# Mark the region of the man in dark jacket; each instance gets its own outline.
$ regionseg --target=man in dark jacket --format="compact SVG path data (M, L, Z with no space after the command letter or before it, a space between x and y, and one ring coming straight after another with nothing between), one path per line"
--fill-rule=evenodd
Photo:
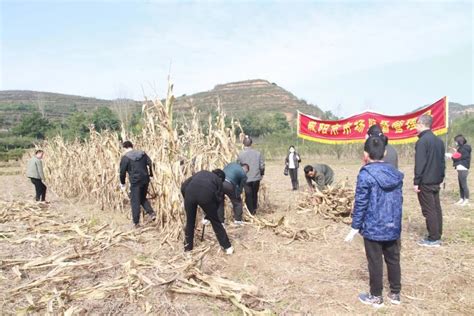
M388 137L385 136L382 131L381 127L377 124L375 124L370 127L367 132L367 136L370 137L380 137L384 140L385 144L385 154L383 160L383 161L388 163L398 169L398 155L396 150L393 146L388 143Z
M244 187L245 195L245 201L248 209L251 214L255 214L258 207L258 193L260 186L260 182L264 176L265 168L265 164L263 156L260 152L256 150L251 147L253 142L250 136L246 135L243 141L244 149L239 154L237 160L238 163L250 165L249 166L250 169L247 175L247 181Z
M305 166L304 171L306 180L310 190L314 190L313 180L314 181L318 190L323 190L327 186L332 184L334 179L334 173L332 169L328 165L324 164L313 164L312 166L310 165Z
M400 304L401 277L400 260L400 244L399 239L401 234L403 197L402 193L403 179L403 174L389 164L383 161L385 149L385 142L379 137L370 137L366 140L365 153L369 163L362 167L357 178L353 215L351 230L344 241L351 241L358 232L363 236L368 266L370 282L370 292L359 294L359 300L363 303L378 307L383 306L382 292L383 288L383 259L385 259L391 292L387 295L392 304Z
M197 208L199 205L204 212L206 219L210 221L219 243L224 250L226 254L232 254L233 250L225 229L218 217L218 208L223 199L223 181L226 179L223 170L217 169L211 172L205 170L197 172L191 177L184 181L181 187L181 192L184 198L184 203L186 214L185 239L184 247L186 251L192 251L194 244L194 236Z
M417 194L424 218L425 216L428 233L428 237L417 243L422 246L437 247L441 246L442 226L442 210L439 197L440 185L443 181L445 176L445 149L444 144L441 139L434 135L431 129L433 118L429 115L424 114L419 118L417 123L418 137L415 147L414 190Z
M137 227L139 226L140 214L140 206L143 206L150 220L156 220L156 215L150 203L146 197L150 180L153 176L152 162L148 155L143 151L137 150L133 150L133 144L129 141L123 142L124 154L121 159L120 164L120 178L121 188L124 192L125 188L126 172L129 176L130 186L130 196L132 212L133 224Z
M242 201L241 194L247 180L247 174L249 170L249 166L246 164L239 164L234 162L227 165L223 170L225 174L225 180L223 184L223 190L224 194L228 196L233 206L234 224L239 225L243 225L242 216L243 211L242 208ZM224 223L225 219L224 198L223 198L218 210L218 214L220 222Z

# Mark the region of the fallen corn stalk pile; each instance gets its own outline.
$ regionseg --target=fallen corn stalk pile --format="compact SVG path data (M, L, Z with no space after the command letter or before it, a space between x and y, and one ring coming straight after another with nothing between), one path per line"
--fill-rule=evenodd
M78 313L106 313L111 312L103 307L105 301L132 303L134 310L129 310L130 313L167 313L169 307L159 305L158 295L165 295L169 291L176 293L199 295L226 300L248 315L269 313L261 306L265 303L254 286L237 283L221 277L203 273L198 267L202 265L204 256L208 262L211 247L199 247L190 254L181 254L171 258L160 251L160 258L149 257L136 250L142 245L155 243L159 236L154 228L126 231L117 230L105 225L99 226L83 221L71 220L67 222L57 210L40 204L28 202L0 202L0 246L2 250L0 261L0 279L3 285L0 294L3 301L2 308L3 312L23 314L38 313L61 314L70 315ZM117 252L121 249L125 250L117 261ZM109 251L114 246L114 252Z
M284 216L277 221L270 221L258 216L253 216L248 214L245 216L249 217L246 220L254 224L259 228L267 228L272 229L275 234L283 237L291 239L287 244L289 244L297 240L304 241L310 241L319 239L324 236L324 231L325 227L320 227L311 229L301 228L301 229L290 226L288 222ZM322 230L322 234L315 233Z
M316 190L313 192L306 194L300 201L298 207L300 213L313 212L327 219L333 220L337 222L342 222L348 224L352 221L351 216L354 200L354 189L346 188L343 184L342 186L329 187L322 191Z

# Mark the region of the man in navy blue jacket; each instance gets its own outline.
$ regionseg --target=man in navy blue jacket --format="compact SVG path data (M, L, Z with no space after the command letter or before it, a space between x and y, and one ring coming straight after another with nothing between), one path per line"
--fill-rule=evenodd
M390 291L388 297L392 304L400 304L401 277L400 266L400 242L403 198L402 193L403 179L404 175L388 163L382 162L385 152L385 141L379 137L369 137L364 147L369 163L362 167L358 175L353 213L352 228L345 240L350 242L358 232L363 236L368 266L370 282L370 293L363 293L359 295L359 300L363 303L378 307L383 306L382 292L383 288L383 258L387 265L388 278L390 285Z

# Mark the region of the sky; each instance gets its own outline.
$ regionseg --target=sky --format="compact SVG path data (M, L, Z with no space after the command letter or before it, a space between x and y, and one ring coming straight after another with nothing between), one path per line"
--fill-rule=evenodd
M122 98L164 97L170 72L176 96L210 90L217 84L258 78L274 82L299 97L341 116L346 116L368 109L387 114L403 114L423 105L430 104L447 95L450 101L466 104L474 104L473 58L474 10L473 1L149 1L68 1L44 1L0 0L0 90L31 90L55 92L109 99Z

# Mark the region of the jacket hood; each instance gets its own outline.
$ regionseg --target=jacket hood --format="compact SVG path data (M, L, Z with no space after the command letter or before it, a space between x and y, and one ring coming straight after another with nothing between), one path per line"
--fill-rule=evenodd
M141 159L145 154L145 152L144 151L136 150L132 150L125 154L125 156L134 161L137 161Z
M396 188L402 184L404 176L405 175L393 167L389 164L384 162L376 162L374 163L370 163L363 167L377 182L383 190L392 190Z

